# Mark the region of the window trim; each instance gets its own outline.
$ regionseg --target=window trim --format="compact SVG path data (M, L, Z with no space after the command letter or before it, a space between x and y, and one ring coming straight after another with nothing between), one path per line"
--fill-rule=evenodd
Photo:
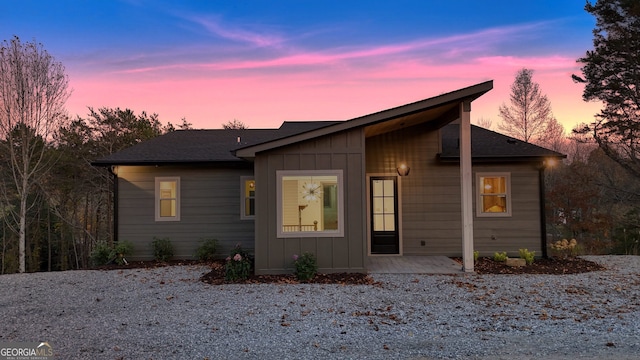
M478 172L476 175L476 217L512 217L512 201L511 178L511 172ZM507 212L484 212L483 209L481 182L482 177L504 177L505 179L506 193L504 193L506 197L506 202Z
M336 170L280 170L276 171L276 229L277 238L335 238L344 237L345 221L344 206L345 188L343 178L343 170L340 169ZM283 191L282 187L283 177L290 176L337 176L338 200L338 230L311 231L293 232L285 232L282 230L283 224L283 208L282 199Z
M246 215L246 206L245 183L248 181L253 181L255 185L255 180L254 176L240 176L240 187L241 191L240 202L240 220L255 220L255 193L253 197L254 201L254 215Z
M155 194L154 198L155 202L155 222L163 222L180 221L181 217L181 210L180 212L181 204L180 177L155 177ZM176 209L175 216L169 217L160 217L160 182L176 182Z

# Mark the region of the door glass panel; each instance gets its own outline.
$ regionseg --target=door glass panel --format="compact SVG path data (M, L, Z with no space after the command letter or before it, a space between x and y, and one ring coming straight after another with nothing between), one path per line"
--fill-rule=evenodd
M384 213L387 214L391 213L392 215L395 211L394 206L394 200L393 196L389 197L390 196L385 196L384 199Z
M373 227L374 231L395 231L395 205L394 180L374 180L372 188L373 222Z
M384 231L384 215L380 214L375 214L373 217L374 226L374 231Z
M384 217L384 230L387 231L395 231L395 218L394 214L385 214Z

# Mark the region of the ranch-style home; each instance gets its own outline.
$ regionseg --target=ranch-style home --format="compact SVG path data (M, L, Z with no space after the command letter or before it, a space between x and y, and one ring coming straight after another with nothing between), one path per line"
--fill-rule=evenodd
M439 255L462 257L464 271L473 271L473 250L488 256L499 250L517 254L520 247L545 254L543 176L545 160L563 158L562 154L514 139L470 124L470 113L473 101L493 88L492 80L424 100L345 121L284 122L279 129L205 130L186 130L171 132L95 161L93 165L109 167L115 178L115 237L134 242L134 258L141 260L152 258L151 243L155 237L172 239L178 258L192 258L200 242L209 238L218 239L224 256L236 243L254 251L256 274L271 274L292 272L292 255L310 252L316 256L320 272L366 272L369 258L378 256Z

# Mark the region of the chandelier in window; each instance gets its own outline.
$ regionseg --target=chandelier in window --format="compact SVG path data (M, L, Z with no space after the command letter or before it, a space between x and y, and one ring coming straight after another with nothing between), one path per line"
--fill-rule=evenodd
M305 182L302 187L302 198L307 201L317 201L320 197L322 194L322 189L320 184L319 183L315 183L312 181L308 183Z

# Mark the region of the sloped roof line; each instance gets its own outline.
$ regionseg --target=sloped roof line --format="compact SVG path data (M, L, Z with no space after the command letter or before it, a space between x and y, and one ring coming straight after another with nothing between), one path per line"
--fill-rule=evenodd
M342 131L364 126L375 124L403 116L409 115L454 102L467 101L472 101L476 99L493 88L493 80L488 81L412 103L354 118L340 123L274 140L239 148L234 151L235 156L248 159L255 157L255 153L331 134Z

